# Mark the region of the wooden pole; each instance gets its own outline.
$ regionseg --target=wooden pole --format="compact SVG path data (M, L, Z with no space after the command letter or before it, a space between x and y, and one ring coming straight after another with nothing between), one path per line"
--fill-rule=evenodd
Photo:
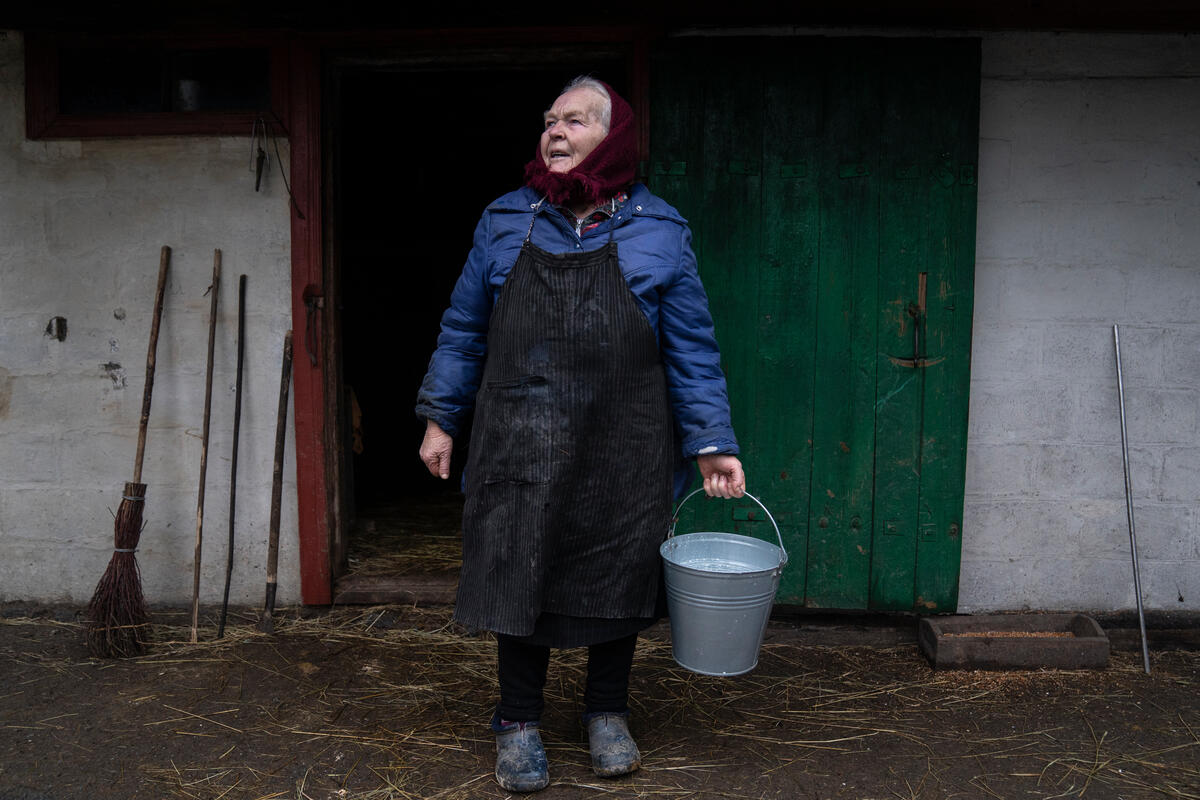
M267 633L274 633L273 614L277 584L277 565L282 496L283 470L286 437L289 388L291 379L293 355L292 330L285 334L278 405L269 530L266 586L263 616L260 620L260 630Z
M228 542L225 579L221 613L218 626L218 638L222 638L226 623L230 586L234 560L235 534L235 514L240 425L242 402L243 376L245 342L245 298L247 277L243 274L239 277L237 323L237 364L235 382L235 409L234 413L229 496Z
M215 340L219 286L221 270L221 251L217 248L214 252L214 262L212 280L209 290L211 294L204 409L203 414L202 444L196 519L196 536L194 556L194 576L192 606L191 643L197 643L198 637L199 589L200 583L205 487L210 422Z
M146 363L145 379L133 478L132 483L141 483L141 478L154 378L156 367L156 353L167 277L171 253L170 247L164 245L160 252L160 264L150 338Z

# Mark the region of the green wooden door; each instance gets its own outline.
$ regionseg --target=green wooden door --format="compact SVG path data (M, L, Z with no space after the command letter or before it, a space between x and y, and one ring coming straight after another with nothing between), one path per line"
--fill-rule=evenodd
M975 172L978 132L979 46L973 40L704 38L675 41L658 50L652 65L650 185L690 219L700 266L715 319L750 487L775 514L792 558L781 580L779 601L831 608L950 611L956 608L964 477L974 254ZM773 531L752 502L690 502L678 530L734 530L773 539Z

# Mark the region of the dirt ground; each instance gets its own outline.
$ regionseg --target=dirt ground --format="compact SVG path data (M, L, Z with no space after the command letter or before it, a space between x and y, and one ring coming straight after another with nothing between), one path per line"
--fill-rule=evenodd
M189 644L184 613L156 613L154 652L134 660L100 661L89 658L73 609L0 610L0 800L69 800L74 798L357 799L506 797L492 779L493 743L487 725L493 694L494 644L484 636L470 636L450 623L448 608L349 608L313 616L285 610L272 637L257 632L251 612L243 612L221 642L207 627L198 646ZM757 669L746 677L714 678L688 673L673 662L664 628L641 639L635 666L632 727L644 754L644 768L633 776L605 780L592 776L578 717L583 662L577 650L557 655L552 664L543 730L554 782L538 798L1018 798L1200 798L1200 652L1155 652L1152 677L1142 675L1139 652L1116 652L1103 672L933 672L913 645L874 648L812 646L813 635L795 636L787 624L773 623Z

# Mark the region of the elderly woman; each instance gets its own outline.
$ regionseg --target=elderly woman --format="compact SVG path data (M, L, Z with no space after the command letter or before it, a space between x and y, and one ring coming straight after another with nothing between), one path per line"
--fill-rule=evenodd
M548 766L538 730L550 647L589 647L583 718L596 774L623 775L640 767L640 755L628 729L628 687L637 634L662 615L659 548L670 522L672 498L686 488L695 458L709 496L741 497L745 486L711 319L690 245L690 230L676 210L633 181L637 153L633 115L628 103L602 82L581 76L570 83L546 113L536 158L526 166L526 185L489 205L475 230L474 244L442 320L438 344L418 396L417 415L428 422L420 456L433 475L448 478L452 444L472 406L475 412L464 478L463 562L454 616L462 625L496 633L500 698L491 724L497 739L496 779L508 791L533 791L549 785Z

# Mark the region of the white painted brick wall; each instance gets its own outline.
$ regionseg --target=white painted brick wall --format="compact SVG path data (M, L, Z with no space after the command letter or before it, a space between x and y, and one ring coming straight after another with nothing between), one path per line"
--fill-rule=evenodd
M1145 604L1151 609L1200 610L1200 40L1187 36L1012 33L984 36L975 319L960 611L1024 608L1108 610L1134 607L1111 325L1121 323L1132 480Z
M123 484L131 478L160 246L171 245L173 254L162 325L143 478L149 487L139 557L145 593L154 603L190 603L206 354L210 280L214 247L223 250L202 565L202 602L219 602L224 580L236 347L237 277L248 275L245 374L239 462L236 553L231 602L257 604L262 598L282 333L290 326L290 213L277 168L270 171L256 195L245 138L177 137L44 142L25 141L23 48L19 34L0 37L0 599L87 601L112 552L113 518ZM294 442L289 437L281 540L279 601L299 600ZM45 335L46 324L55 315L67 318L68 336L62 343ZM120 363L121 386L102 365Z

